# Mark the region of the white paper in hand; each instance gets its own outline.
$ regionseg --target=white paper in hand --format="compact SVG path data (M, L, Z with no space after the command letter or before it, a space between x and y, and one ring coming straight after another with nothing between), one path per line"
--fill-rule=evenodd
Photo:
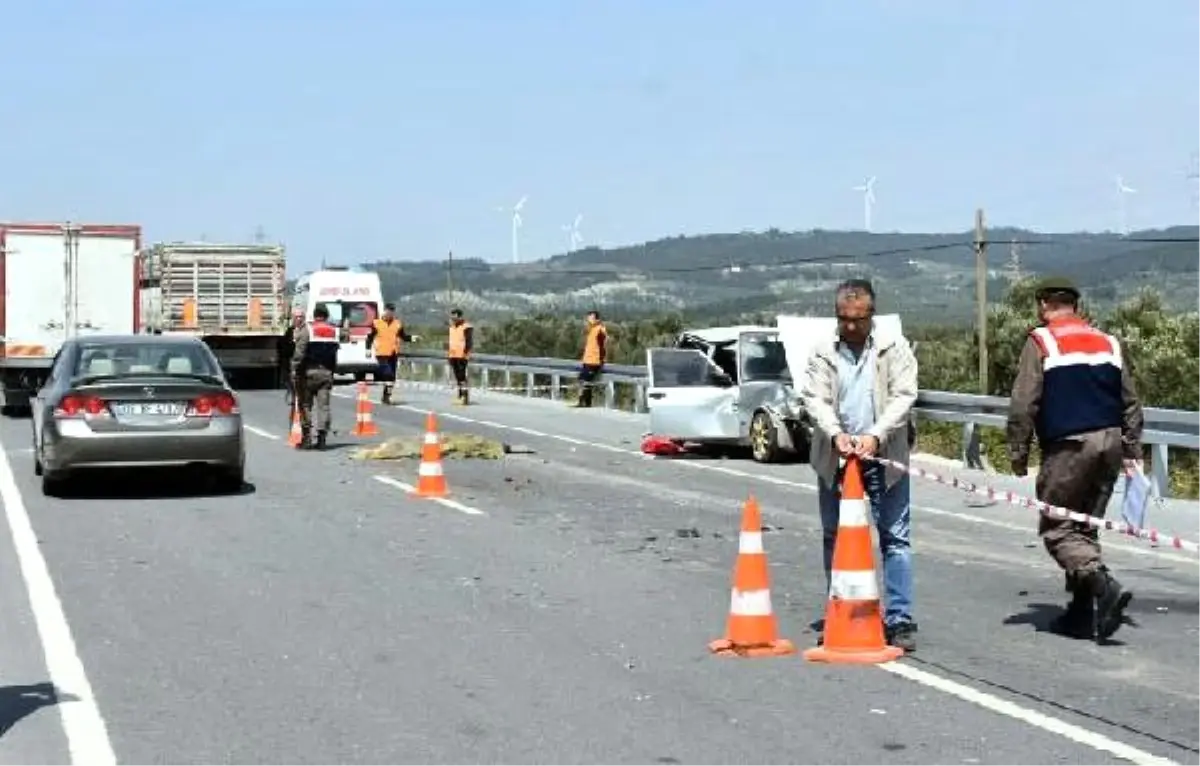
M1131 526L1138 529L1144 529L1146 521L1146 511L1149 503L1151 486L1149 479L1139 470L1127 472L1121 513L1124 521Z

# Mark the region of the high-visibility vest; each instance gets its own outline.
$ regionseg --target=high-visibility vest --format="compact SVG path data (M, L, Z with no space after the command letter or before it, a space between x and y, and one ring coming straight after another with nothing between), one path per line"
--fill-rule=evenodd
M335 326L327 322L318 320L311 323L309 330L309 340L305 355L304 363L307 368L320 368L332 371L336 370L338 347L338 331Z
M448 358L453 359L466 359L470 356L467 349L466 338L467 332L472 326L468 323L464 322L460 324L451 324L449 328L448 353Z
M582 363L588 365L601 365L603 361L601 353L601 339L606 337L606 330L602 323L598 322L593 325L589 326L586 337Z
M1121 426L1123 421L1122 375L1123 365L1121 346L1115 338L1093 327L1078 317L1069 317L1052 321L1031 331L1031 336L1042 352L1043 385L1036 426L1039 442L1044 444L1082 433Z
M389 322L381 318L374 320L373 324L376 334L373 344L375 356L390 356L399 354L401 340L400 336L403 330L403 323L396 318Z

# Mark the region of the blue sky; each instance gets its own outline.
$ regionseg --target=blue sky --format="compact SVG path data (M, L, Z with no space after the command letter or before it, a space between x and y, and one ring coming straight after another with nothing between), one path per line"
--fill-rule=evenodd
M582 212L585 243L613 245L685 233L762 229L861 228L862 198L850 188L876 175L875 230L966 231L979 204L992 222L1050 230L1117 228L1116 173L1140 192L1129 199L1129 224L1136 228L1196 222L1195 181L1186 178L1200 141L1200 20L1195 0L1048 2L1033 0L801 0L786 2L504 0L308 1L45 0L6 4L0 62L5 108L0 111L0 218L142 223L149 239L250 239L257 226L287 245L296 269L331 262L445 257L510 258L509 218L495 209L528 194L521 259L559 254L568 240L561 227Z

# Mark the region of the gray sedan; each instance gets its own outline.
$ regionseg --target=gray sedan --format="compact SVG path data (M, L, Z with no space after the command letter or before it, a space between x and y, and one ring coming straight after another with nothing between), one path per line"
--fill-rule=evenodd
M201 466L207 468L224 491L237 491L243 486L245 458L242 418L236 393L230 388L214 355L202 341L186 336L150 335L98 335L67 339L54 360L49 378L32 403L35 473L41 477L44 495L58 495L79 471L108 468Z

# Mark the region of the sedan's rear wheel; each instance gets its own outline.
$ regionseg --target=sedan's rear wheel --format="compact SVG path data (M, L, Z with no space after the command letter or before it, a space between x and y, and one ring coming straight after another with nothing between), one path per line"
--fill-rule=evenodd
M41 487L43 495L49 497L65 497L69 486L67 476L56 472L53 473L45 471L44 466L41 473Z
M223 493L233 494L241 491L245 483L244 474L244 468L240 467L236 468L219 469L214 478L217 490Z

